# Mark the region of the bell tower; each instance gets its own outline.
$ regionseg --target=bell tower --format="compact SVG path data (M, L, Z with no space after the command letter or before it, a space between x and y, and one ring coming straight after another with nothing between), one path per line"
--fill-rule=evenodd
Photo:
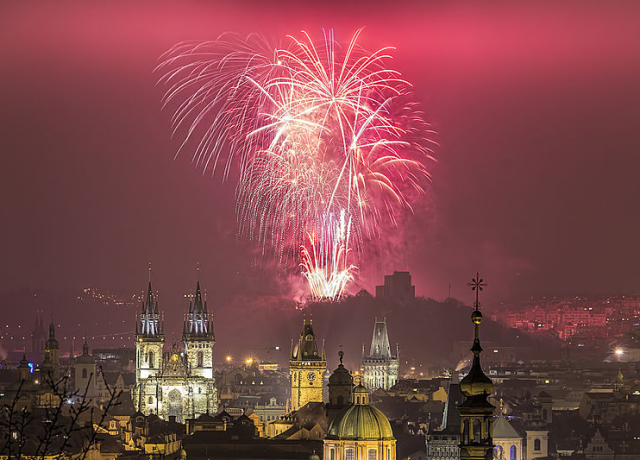
M479 308L478 294L486 285L478 274L469 284L476 293L475 308L471 316L475 329L475 337L471 350L474 356L472 366L468 374L460 381L460 389L465 397L465 401L458 406L461 422L461 433L460 456L461 460L489 460L493 458L493 412L495 407L486 400L494 388L491 379L486 376L482 370L480 362L480 354L483 350L479 340L479 326L483 318Z
M311 320L307 324L306 320L303 320L303 325L298 344L294 349L292 340L292 349L289 362L291 385L291 410L295 411L309 402L323 402L323 376L326 370L326 361L324 349L319 353L316 339Z
M151 269L149 266L149 279L148 290L146 298L142 304L142 308L139 319L136 319L136 329L135 333L136 347L136 382L139 383L141 379L146 379L161 372L163 355L164 339L163 322L158 311L158 302L154 300L151 282Z
M193 376L201 376L209 379L213 378L213 361L212 356L215 340L215 336L213 332L213 323L209 316L206 299L203 303L199 279L198 280L193 301L189 304L189 311L183 325L183 341L186 354L189 374Z

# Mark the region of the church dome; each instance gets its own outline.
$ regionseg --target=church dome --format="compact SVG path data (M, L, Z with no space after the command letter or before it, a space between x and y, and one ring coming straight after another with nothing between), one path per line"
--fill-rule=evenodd
M369 441L390 440L394 439L390 423L387 418L381 411L374 407L369 405L353 404L348 407L338 414L330 424L327 437L331 439L346 440L356 440Z

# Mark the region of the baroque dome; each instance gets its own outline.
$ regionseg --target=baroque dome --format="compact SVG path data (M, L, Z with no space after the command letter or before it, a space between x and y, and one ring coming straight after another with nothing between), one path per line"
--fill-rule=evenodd
M381 411L374 407L367 404L355 404L346 408L334 418L329 427L327 438L342 440L365 440L369 441L386 440L390 440L394 439L393 433L389 422L387 418Z

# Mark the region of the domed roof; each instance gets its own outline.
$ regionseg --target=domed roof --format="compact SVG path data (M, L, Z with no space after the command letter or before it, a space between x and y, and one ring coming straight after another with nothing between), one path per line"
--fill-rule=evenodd
M83 354L77 357L75 362L77 363L75 364L95 364L95 358L89 354L89 349L86 340L83 346Z
M368 390L362 384L358 384L353 390L353 394L360 393L368 394Z
M354 404L346 408L334 418L329 427L328 433L327 437L331 439L348 440L362 440L366 441L389 440L394 439L390 423L385 415L375 407L368 405Z
M493 384L490 378L485 375L480 366L474 364L469 373L460 381L460 388L463 394L468 397L472 396L487 395L491 394L493 389Z
M349 371L344 367L342 362L329 378L329 385L353 385L353 379Z

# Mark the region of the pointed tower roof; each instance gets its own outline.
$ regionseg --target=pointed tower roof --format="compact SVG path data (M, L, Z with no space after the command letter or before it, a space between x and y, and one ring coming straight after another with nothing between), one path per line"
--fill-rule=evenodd
M197 282L196 290L193 303L192 311L195 313L204 313L204 309L202 296L200 284L199 279Z
M371 358L388 359L392 357L388 335L386 320L380 321L375 321L369 356Z
M295 360L299 361L306 360L323 360L323 356L320 356L318 349L316 336L315 335L311 321L308 323L303 319L303 325L298 344L292 351L291 360Z
M472 366L469 373L464 377L460 383L460 387L463 394L468 398L475 396L488 396L493 391L493 385L491 379L485 375L481 368L480 359L480 354L483 350L480 344L479 335L479 326L484 318L479 310L478 294L486 284L477 276L471 284L476 293L475 310L472 312L471 319L475 326L475 337L471 350L474 355Z

